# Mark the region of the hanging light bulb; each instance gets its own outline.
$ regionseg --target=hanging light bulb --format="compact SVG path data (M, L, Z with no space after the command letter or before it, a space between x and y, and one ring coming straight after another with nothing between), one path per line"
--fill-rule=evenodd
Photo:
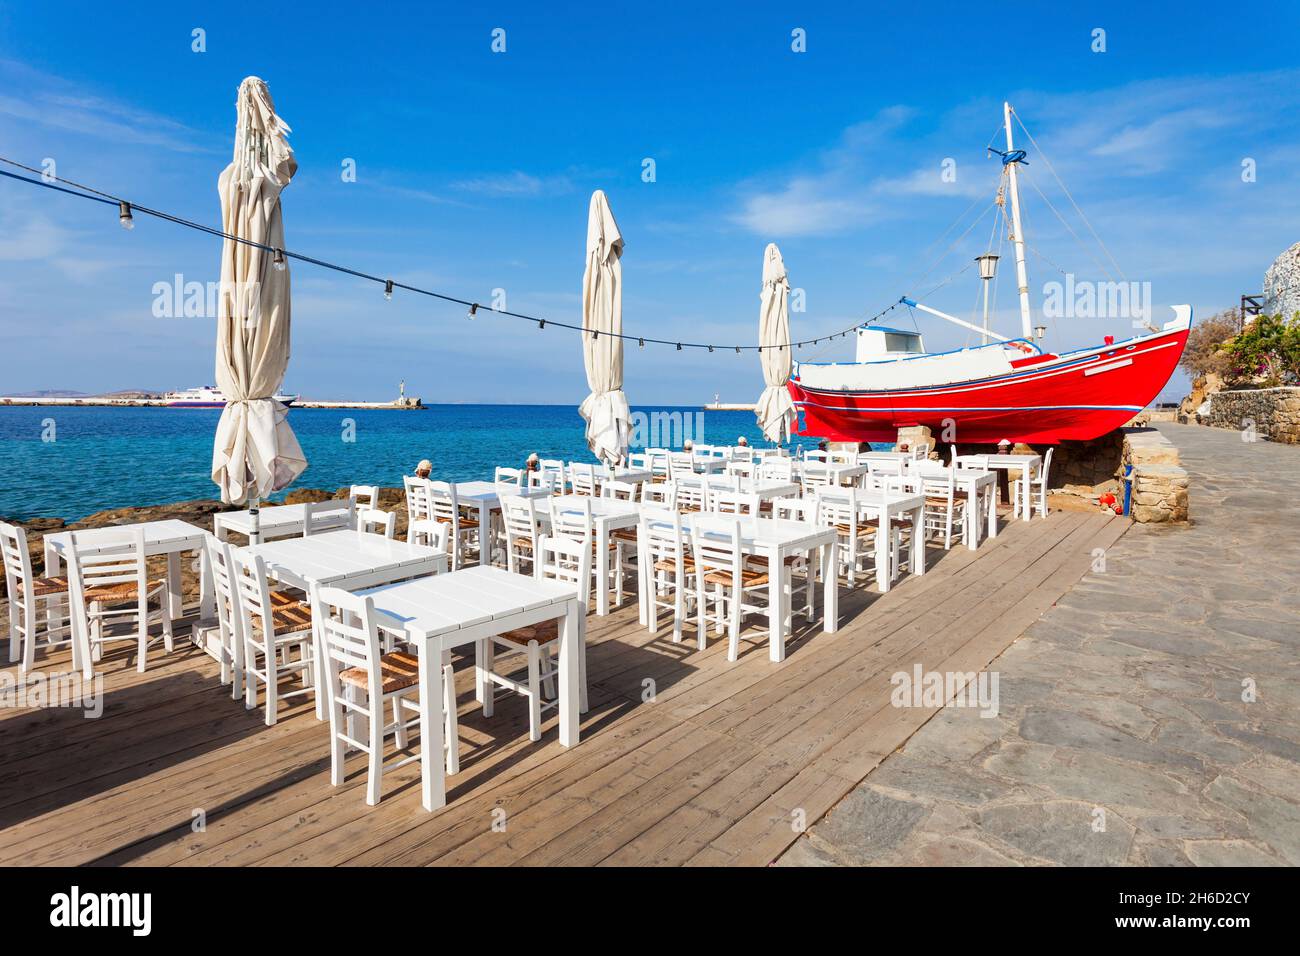
M677 352L682 350L682 345L681 343L677 343L676 348Z
M592 339L594 340L598 339L599 334L598 330L594 329L592 331Z
M470 320L474 320L478 306L477 302L470 305L467 315Z
M639 338L638 343L639 341L639 348L644 351L645 346L645 342L644 338Z
M546 324L546 320L539 320L539 324L538 326L539 330L544 330Z
M739 346L735 347L735 351L738 355L741 353L741 349Z
M119 220L122 227L129 231L133 229L134 225L130 203L122 201L119 204Z
M384 295L385 299L391 301L393 296L393 290L394 284L392 279L386 279L385 284Z
M286 263L283 251L277 248L274 251L272 264L277 271L284 271L286 268Z
M708 346L708 351L709 353L713 353L715 348L711 345Z

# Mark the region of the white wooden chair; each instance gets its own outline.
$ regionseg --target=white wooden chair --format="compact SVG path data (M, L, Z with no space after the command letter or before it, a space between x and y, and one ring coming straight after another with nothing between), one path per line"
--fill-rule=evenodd
M25 528L0 521L0 552L3 556L8 604L9 634L9 662L18 663L20 676L34 667L37 639L43 635L48 647L70 643L70 628L67 624L51 631L46 628L45 614L53 612L63 619L68 617L69 584L66 577L37 577L33 574Z
M449 554L450 526L431 518L424 518L411 523L408 527L407 539L409 543L425 546Z
M877 521L864 519L858 505L858 488L824 488L816 494L818 524L835 528L838 537L840 564L849 586L855 585L857 575L867 572L866 561L871 558L874 567L874 553L876 538L879 529Z
M681 643L683 626L697 597L695 566L687 548L680 513L674 509L646 508L642 510L639 529L651 575L649 592L646 596L648 615L647 625L651 634L658 634L659 609L671 610L673 617L673 642ZM702 627L697 633L697 648L703 651L706 646L706 633Z
M329 531L358 528L357 519L356 500L350 497L344 501L332 500L304 504L303 521L303 536L307 537ZM337 513L342 509L344 514Z
M669 455L669 477L673 480L695 476L695 461L691 452L674 452Z
M369 509L379 510L379 487L375 485L351 485L349 491L349 497L354 500L357 511Z
M922 479L925 497L924 520L926 535L934 534L943 538L945 550L950 549L954 540L964 537L966 500L965 494L958 494L955 483L955 469L933 466L917 468L914 473Z
M454 483L430 482L428 492L432 518L449 526L449 540L452 570L461 569L471 551L480 551L481 537L478 519L463 516Z
M433 520L432 509L429 494L429 486L431 482L427 479L410 476L404 476L404 482L408 519L407 541L414 544L414 530L420 522Z
M760 460L758 476L763 480L779 481L788 483L793 481L794 471L794 464L793 459L782 456L766 456Z
M245 707L250 710L256 707L259 680L265 687L264 721L267 726L276 725L279 699L314 693L313 622L310 605L305 602L272 597L264 561L260 555L226 545L227 562L236 599L235 616L236 630L243 643ZM298 690L287 691L280 688L282 678L297 674L302 685Z
M645 505L671 510L677 510L677 486L675 482L668 481L659 483L645 483L641 490L641 503Z
M366 803L374 806L381 800L385 737L394 734L398 751L408 750L410 727L418 727L419 706L415 698L420 694L417 656L409 652L380 653L381 615L375 609L372 597L361 597L336 588L314 588L311 596L313 617L320 622L319 639L324 668L331 738L331 782L335 787L343 784L346 752L350 746L369 755ZM440 710L445 726L447 773L458 773L458 730L454 673L450 664L443 661L444 695ZM392 764L391 770L421 758L418 753ZM393 722L385 722L391 707ZM364 732L360 728L360 720L367 722Z
M552 476L551 481L556 494L565 494L568 487L568 474L564 461L552 459L541 459L539 463L539 470L536 474Z
M586 500L559 506L553 498L549 506L549 537L565 537L573 540L584 541L593 558L590 564L593 580L596 573L595 550L599 545L594 525L591 502ZM605 587L615 592L614 606L622 605L624 586L624 549L630 545L615 535L611 535L608 546L612 560L608 561L609 579L603 582L596 581L596 586Z
M796 597L802 595L805 606L805 619L811 622L815 619L816 578L812 555L805 552L788 556L785 560L789 570L785 592L788 596L787 606L791 615L787 620L792 625ZM816 499L790 498L777 498L770 501L772 519L803 521L815 524L817 504ZM747 566L761 570L770 567L767 556L753 555L747 558Z
M385 512L377 509L369 508L357 512L357 519L358 530L365 532L380 534L389 539L394 539L396 523L396 514L392 512Z
M828 459L828 452L823 450L815 449L803 449L802 455L803 461L811 461L823 464L827 463Z
M529 488L542 488L553 494L559 494L563 493L560 473L552 471L536 471L528 473Z
M627 457L627 465L628 469L638 471L652 471L652 466L651 455L647 452L642 452L638 453L630 453Z
M494 471L494 483L499 486L506 485L512 485L518 488L523 487L524 473L521 469L497 466Z
M734 460L729 462L726 468L726 474L743 478L743 479L752 480L758 472L758 466L751 460Z
M542 712L558 705L557 687L559 626L557 621L553 620L536 625L518 628L490 638L482 649L482 675L484 680L483 711L485 718L493 715L497 686L527 698L529 709L530 741L540 741ZM591 549L582 542L565 537L543 535L537 540L535 574L538 579L552 579L570 584L577 592L582 613L579 620L579 671L580 711L587 711L585 631L585 616L589 604L592 560ZM497 665L497 650L524 655L527 667L524 679L515 678Z
M528 573L532 573L532 562L541 533L535 499L516 495L502 495L500 499L502 516L505 533L505 556L508 570L513 573L524 573L523 566L527 561Z
M1035 507L1043 518L1048 515L1047 493L1050 467L1054 450L1053 446L1049 447L1043 459L1042 465L1036 474L1030 474L1030 510L1031 518ZM1010 482L1010 493L1013 505L1013 517L1020 517L1022 508L1023 478L1017 477Z
M594 466L589 463L569 463L569 479L573 494L593 497L598 496L598 492Z
M677 507L680 512L701 512L706 509L708 501L708 494L707 485L696 476L692 474L688 480L675 481Z
M77 532L70 532L64 557L68 567L71 618L74 631L79 627L91 652L91 661L101 661L104 644L114 640L134 640L137 645L137 672L145 672L150 623L160 621L165 649L170 652L173 648L172 622L168 606L168 581L164 578L150 578L147 567L144 528L127 526L132 541L128 544L82 551ZM135 623L135 635L108 635L107 627L123 620ZM150 611L149 602L157 600L157 611Z
M800 485L805 495L811 495L823 489L834 486L833 473L829 468L815 462L807 462L800 472Z
M710 487L707 504L707 510L715 513L739 515L757 517L759 513L760 503L758 495L746 493L726 488Z
M213 579L219 639L221 649L220 672L221 683L231 685L231 699L238 700L243 695L244 673L244 644L238 618L234 580L228 557L227 544L210 535L205 540L205 550ZM271 601L281 600L287 602L289 598L281 592L271 591Z
M745 613L766 611L763 605L746 602L745 597L759 591L770 591L768 571L748 568L741 547L740 521L727 516L710 521L692 519L692 557L695 564L697 603L697 624L701 634L706 634L709 622L714 623L718 633L729 633L728 661L737 661L741 624ZM712 594L713 611L708 610Z
M614 479L606 479L601 482L601 497L626 501L635 501L638 493L638 484Z

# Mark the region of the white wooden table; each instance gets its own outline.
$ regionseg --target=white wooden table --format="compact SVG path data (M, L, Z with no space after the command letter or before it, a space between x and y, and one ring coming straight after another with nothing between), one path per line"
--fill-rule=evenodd
M259 533L263 542L278 538L302 535L305 521L305 504L264 506L260 508ZM250 536L253 529L251 513L247 510L216 513L213 518L214 531L219 540L227 541L231 532ZM337 520L342 524L348 517L347 502L340 502L339 508L318 513L317 517L322 520L326 517Z
M448 569L448 554L429 547L386 538L376 534L346 529L304 537L289 538L244 548L243 552L261 555L265 563L268 576L277 581L309 592L313 585L337 587L353 591L417 577L443 573ZM324 695L316 694L316 716L325 719ZM317 653L317 687L324 687L321 655Z
M740 482L740 493L756 495L760 501L768 501L780 497L791 497L799 495L801 486L792 482L785 482L775 479L762 479L742 478ZM733 490L734 484L728 476L696 476L676 479L676 485L699 488L708 487L715 490Z
M833 634L838 628L837 563L837 537L834 529L800 521L739 516L742 553L766 556L770 573L776 568L777 579L769 591L769 659L775 663L785 659L786 586L790 570L784 559L795 554L820 551L820 569L823 585L823 631ZM707 533L709 527L716 527L720 533L729 533L732 523L738 517L698 512L682 514L683 531L688 532L697 525ZM649 584L643 579L639 594L644 622L649 620L648 601L651 597ZM647 558L643 551L638 556L638 565L647 568Z
M128 525L97 528L76 532L78 552L94 552L130 544L136 527L144 526L146 556L166 555L168 592L166 612L173 621L182 616L181 595L182 582L180 557L183 552L197 551L199 555L200 587L200 618L215 615L215 602L211 570L208 565L205 544L209 534L203 529L176 518ZM69 531L46 535L44 543L45 576L60 576L69 542ZM93 670L87 634L81 634L72 644L73 667L81 669L86 677L92 677ZM51 609L48 620L52 628L62 624L61 612Z
M479 564L491 564L492 543L495 539L493 520L493 514L500 511L500 494L501 486L491 481L469 481L455 484L458 505L469 507L475 510L480 532ZM547 497L551 494L546 488L538 487L524 488L512 488L511 492L526 498L542 499ZM483 560L486 553L488 560Z
M854 480L868 473L868 466L864 464L856 465L829 463L814 461L802 461L795 464L795 473L801 475L816 474L820 475L825 474L829 475L832 483L837 486L842 486L853 484Z
M517 628L552 620L559 621L559 665L558 686L559 738L562 747L573 747L579 742L579 642L582 638L581 614L575 591L563 582L527 577L491 567L479 566L426 578L362 591L363 595L372 597L378 610L392 620L385 624L405 631L407 640L416 647L419 661L422 805L431 812L445 805L444 723L440 712L443 697L442 652Z
M924 512L925 496L876 491L865 491L856 497L859 509L871 517L880 519L875 540L875 553L874 557L878 589L883 593L890 590L894 573L890 543L890 523L892 518L910 514L912 525L909 566L913 575L924 576L926 559L925 550Z
M986 456L961 455L956 458L959 463L967 464L986 459L988 468L1008 471L1019 470L1022 478L1022 497L1021 506L1022 520L1030 521L1029 505L1031 500L1030 485L1030 478L1040 470L1042 465L1041 455L1033 454L990 454Z
M638 503L619 499L602 498L572 495L554 497L554 506L558 509L574 509L575 514L581 510L583 502L590 502L595 535L594 574L599 583L595 596L595 613L599 616L606 616L610 612L608 583L609 577L609 542L614 531L636 527L639 520L640 510ZM549 526L549 511L538 511L538 519Z
M611 478L617 481L635 484L643 483L652 480L652 469L636 469L620 467L613 469L612 476L609 466L597 465L594 469L594 473L598 479L607 480Z

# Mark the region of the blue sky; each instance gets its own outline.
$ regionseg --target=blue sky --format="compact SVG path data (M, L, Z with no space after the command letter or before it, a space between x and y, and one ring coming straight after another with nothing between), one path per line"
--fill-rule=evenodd
M510 310L578 320L588 194L605 188L624 235L625 330L722 344L755 341L763 246L776 240L808 309L792 317L796 338L842 328L967 266L989 239L978 227L920 284L916 281L950 240L935 241L977 197L991 197L999 166L983 153L1009 98L1130 280L1149 282L1158 322L1172 303L1191 302L1202 316L1260 288L1267 264L1300 236L1300 6L1254 2L1229 17L1215 4L1029 4L1002 19L989 4L649 4L596 18L590 4L442 6L133 4L128 11L54 2L0 7L0 154L36 166L51 157L60 175L204 222L219 224L215 179L231 153L235 89L246 74L263 76L289 126L301 171L283 196L290 249L483 302L504 287ZM155 282L215 280L221 251L214 240L143 217L128 235L107 208L0 180L0 390L174 388L212 380L212 321L153 317ZM374 285L299 265L294 267L294 351L286 387L320 398L386 398L401 378L427 401L579 402L586 392L577 336L510 320L399 295L389 304ZM626 353L626 389L634 405L753 400L763 386L756 356L646 348ZM1059 267L1081 280L1102 280L1097 247L1071 214L1082 248L1030 188L1024 200L1034 306ZM1049 323L1049 347L1076 346L1131 332L1128 322L1079 319ZM969 317L978 290L971 268L926 298L927 303ZM1063 214L1070 206L1032 150L1028 175ZM930 349L964 344L963 331L923 323ZM1013 282L1002 283L994 325L1014 329ZM793 29L806 30L807 52L791 51ZM342 160L356 160L357 182L342 182ZM506 30L506 53L490 51L496 27ZM206 52L191 51L193 29L206 31ZM642 182L643 159L655 160L656 182ZM1094 28L1105 29L1105 53L1092 52ZM1256 181L1242 182L1242 160L1254 159ZM956 182L941 180L944 159L956 161ZM818 357L849 357L845 341Z

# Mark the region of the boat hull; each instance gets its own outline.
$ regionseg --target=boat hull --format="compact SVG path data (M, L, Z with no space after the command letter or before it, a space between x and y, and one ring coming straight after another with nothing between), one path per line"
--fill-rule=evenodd
M970 443L1024 442L1049 444L1095 438L1120 426L1155 399L1168 382L1182 354L1191 323L1178 323L1178 327L1135 339L1057 356L1033 357L1014 363L1011 373L986 379L915 388L880 390L834 390L806 387L795 377L788 386L800 415L798 433L840 441L893 442L900 427L928 426L943 440Z

